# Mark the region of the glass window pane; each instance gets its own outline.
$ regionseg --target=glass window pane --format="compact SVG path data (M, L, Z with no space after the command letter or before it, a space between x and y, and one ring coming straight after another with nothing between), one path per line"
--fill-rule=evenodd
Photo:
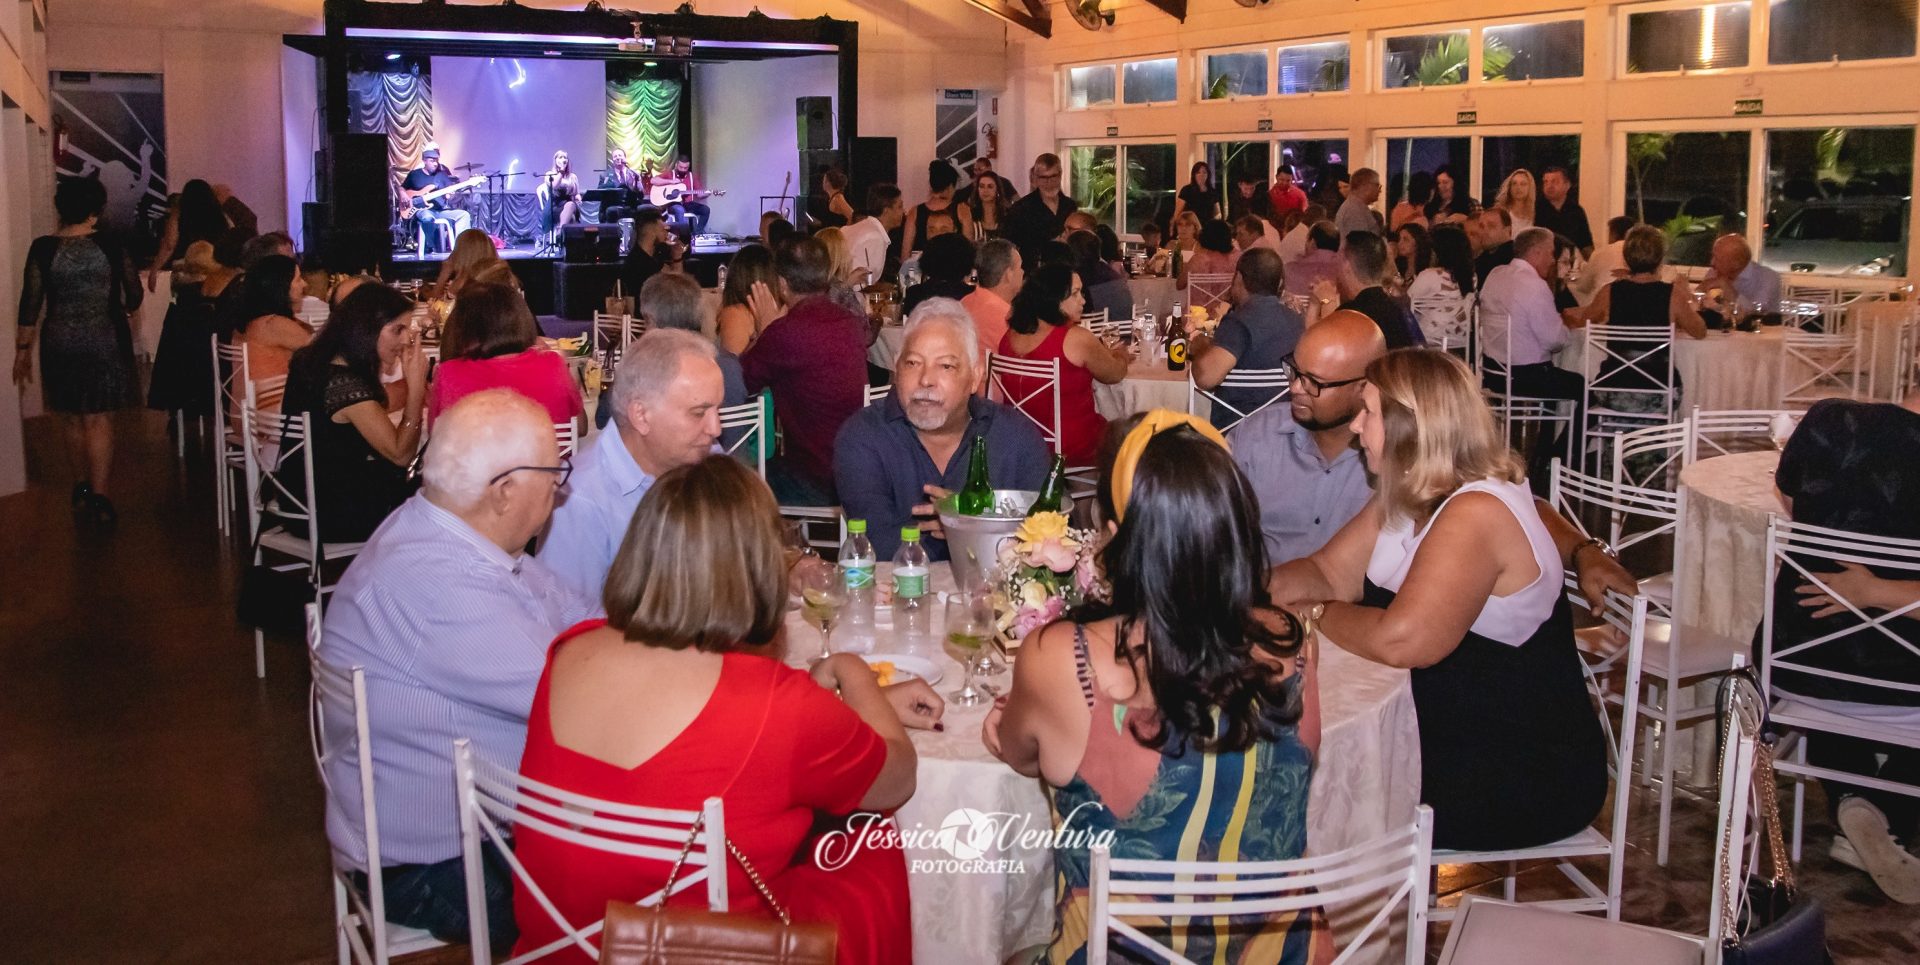
M1083 109L1091 106L1112 104L1114 100L1115 73L1112 64L1068 68L1068 109Z
M1161 103L1172 102L1177 98L1177 60L1173 58L1125 63L1122 90L1124 103L1131 104Z
M1281 47L1278 56L1279 81L1277 93L1292 94L1348 90L1349 84L1350 44L1344 41Z
M1488 27L1483 32L1483 78L1488 81L1544 79L1577 77L1583 75L1584 23L1580 19L1554 22Z
M1345 138L1312 140L1286 139L1279 141L1280 156L1272 161L1274 169L1286 164L1294 173L1296 185L1308 196L1309 202L1326 207L1330 218L1342 199L1339 186L1348 178L1348 142Z
M1706 265L1713 239L1723 233L1745 231L1750 133L1740 132L1638 132L1627 135L1627 215L1641 222L1661 227L1669 239L1669 262L1681 265Z
M1126 162L1126 186L1125 223L1118 230L1131 234L1137 233L1137 227L1150 221L1158 222L1164 230L1171 218L1177 185L1185 180L1177 169L1176 147L1172 144L1126 145L1124 151Z
M1265 50L1250 51L1208 55L1206 59L1207 69L1207 87L1203 94L1203 99L1218 99L1239 96L1259 96L1267 94L1267 54Z
M1383 41L1382 83L1387 88L1457 85L1466 83L1469 57L1468 30L1459 30L1437 34L1391 37Z
M1094 216L1098 221L1110 224L1115 223L1116 169L1117 148L1112 145L1085 145L1068 148L1068 190L1080 207Z
M1767 222L1760 261L1779 271L1864 275L1906 273L1908 201L1912 189L1914 128L1895 128L1836 128L1771 131L1767 132L1768 172Z
M1255 200L1265 198L1272 174L1270 165L1271 145L1266 141L1211 142L1205 145L1207 161L1223 188L1227 218L1233 219L1248 213ZM1251 183L1253 193L1252 197L1243 197L1240 190L1242 178Z
M1489 136L1483 138L1481 170L1479 184L1480 198L1487 204L1493 204L1508 176L1518 170L1527 170L1535 179L1535 195L1538 200L1538 182L1547 166L1566 167L1573 175L1573 181L1577 185L1578 173L1579 135L1550 135L1546 136Z
M1749 5L1745 2L1717 4L1693 9L1661 10L1630 13L1628 29L1628 73L1654 73L1745 66L1748 62L1749 34Z
M1840 60L1910 57L1915 54L1916 0L1772 0L1770 9L1769 62L1775 64L1813 63Z
M1407 195L1409 185L1416 174L1427 175L1422 181L1430 185L1443 170L1453 182L1453 190L1463 203L1471 199L1473 187L1468 178L1471 164L1471 138L1461 137L1390 138L1387 143L1387 166L1386 205L1389 212Z

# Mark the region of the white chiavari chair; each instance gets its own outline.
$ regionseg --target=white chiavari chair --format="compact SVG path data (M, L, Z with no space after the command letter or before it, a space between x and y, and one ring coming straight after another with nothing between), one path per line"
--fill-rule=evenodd
M1061 364L1059 358L1042 362L989 353L986 397L1013 407L1036 426L1055 455L1063 452L1060 376ZM1066 473L1070 480L1079 485L1091 487L1094 466L1068 466Z
M591 348L596 355L604 353L610 349L622 355L628 343L645 332L645 321L631 314L611 314L597 310L593 315Z
M1677 393L1673 359L1673 329L1626 326L1588 325L1583 330L1586 362L1594 371L1585 384L1583 437L1587 447L1585 464L1591 469L1613 453L1613 439L1625 431L1674 423Z
M1557 430L1562 438L1562 448L1569 463L1574 462L1578 434L1569 400L1527 396L1514 393L1505 360L1512 357L1512 328L1510 315L1483 311L1476 300L1473 310L1472 356L1474 371L1479 375L1489 397L1489 404L1509 443L1521 452L1530 452L1535 433L1544 433L1548 439ZM1497 343L1504 353L1497 358L1491 350Z
M1805 413L1791 410L1704 410L1695 405L1686 420L1688 433L1683 465L1705 458L1784 445L1785 438L1774 439L1776 426L1783 428L1789 433Z
M1187 291L1189 306L1197 306L1206 308L1217 317L1219 313L1216 309L1227 303L1233 277L1231 271L1220 273L1189 273Z
M1855 398L1859 397L1858 340L1854 334L1810 333L1789 328L1782 333L1782 351L1779 364L1780 408L1803 408L1827 398Z
M219 532L226 533L236 501L233 481L244 469L244 456L238 430L238 414L251 381L251 374L248 347L244 341L225 345L216 333L209 336L212 354L216 430L213 434L216 495L216 525Z
M863 401L863 407L869 407L886 398L893 390L893 385L884 385L878 386L868 385L865 390Z
M581 438L579 423L574 421L553 423L558 451L558 455L564 458L570 458L576 456Z
M770 403L765 393L760 393L737 405L723 407L719 410L723 447L727 453L754 467L757 474L765 477L767 459L771 451L771 418Z
M1474 296L1455 293L1451 295L1430 295L1412 299L1410 305L1415 321L1430 347L1438 347L1456 354L1463 354L1468 347L1472 323Z
M1247 418L1287 398L1290 391L1292 372L1285 367L1270 369L1233 369L1212 389L1200 388L1195 380L1194 366L1188 365L1187 413L1201 417L1225 415L1225 425L1216 418L1215 423L1223 433L1229 432ZM1260 392L1265 396L1262 401L1249 405L1244 400L1238 405L1223 400L1218 393L1228 389L1246 389ZM1202 398L1208 400L1209 410L1204 413L1199 410Z

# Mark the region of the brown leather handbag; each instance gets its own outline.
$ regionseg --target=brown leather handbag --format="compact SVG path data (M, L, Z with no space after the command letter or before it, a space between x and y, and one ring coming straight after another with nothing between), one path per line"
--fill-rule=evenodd
M660 904L647 908L616 900L608 903L599 961L604 965L824 965L834 965L837 951L837 933L831 923L793 923L786 909L776 899L746 857L729 839L726 848L776 915L778 922L703 909L666 908L664 895L670 895L704 820L695 820L690 835L667 877ZM725 874L724 862L710 869L710 874Z

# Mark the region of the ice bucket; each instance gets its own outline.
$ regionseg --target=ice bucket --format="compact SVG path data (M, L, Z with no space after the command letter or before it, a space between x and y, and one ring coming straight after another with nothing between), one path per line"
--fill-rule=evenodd
M1005 515L981 516L961 515L955 511L958 494L945 497L935 505L945 532L950 558L950 567L957 589L979 584L996 563L1001 542L1014 535L1024 520L1027 511L1038 496L1038 492L1026 490L994 490L994 504L997 512ZM1062 512L1071 512L1071 497L1063 497Z

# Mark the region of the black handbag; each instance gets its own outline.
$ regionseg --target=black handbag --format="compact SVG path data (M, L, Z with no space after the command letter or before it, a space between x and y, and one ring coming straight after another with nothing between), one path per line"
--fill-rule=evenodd
M1756 742L1752 783L1756 814L1756 832L1765 836L1764 855L1747 875L1742 889L1736 890L1731 880L1720 881L1723 895L1721 960L1724 965L1831 965L1826 942L1824 910L1816 899L1798 890L1783 835L1778 804L1772 745L1761 728L1762 738ZM1728 753L1736 726L1731 712L1733 688L1744 685L1753 689L1753 705L1764 711L1755 676L1749 667L1730 674L1721 687L1722 754ZM1762 859L1770 867L1767 876L1755 873ZM1744 846L1741 842L1722 841L1727 851Z

